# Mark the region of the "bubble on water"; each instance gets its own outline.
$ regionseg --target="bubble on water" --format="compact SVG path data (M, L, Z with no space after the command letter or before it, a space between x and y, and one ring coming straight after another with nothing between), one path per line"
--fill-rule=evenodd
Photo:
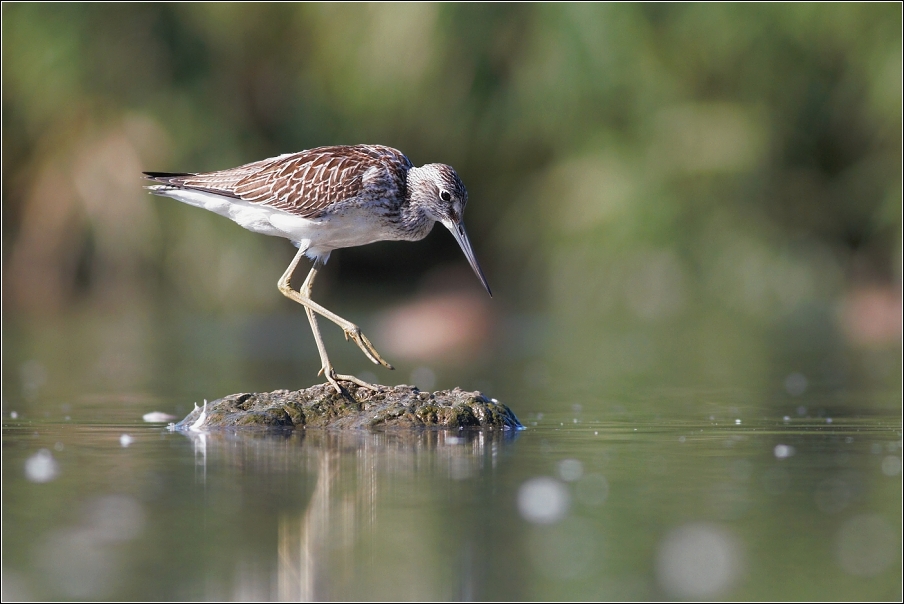
M39 483L44 483L52 480L58 475L58 464L54 459L50 451L46 449L42 449L27 459L25 463L25 475L28 481Z
M842 525L836 537L835 544L836 559L840 567L847 573L858 576L869 577L878 575L892 564L899 549L897 538L898 532L881 516L874 514L857 515Z
M774 448L773 452L775 457L779 459L783 459L788 458L794 455L796 451L794 447L789 445L781 444L777 444Z
M735 419L735 423L736 425L740 425L742 422L742 420L740 419Z
M583 474L583 465L579 460L573 459L566 459L558 463L558 472L561 479L567 482L571 482L580 479Z
M142 421L150 423L163 423L171 421L177 417L164 412L156 411L147 413L142 416ZM362 377L361 379L365 381L369 381Z
M551 524L562 520L567 513L570 503L569 493L563 484L554 479L545 477L541 477L527 480L519 489L517 499L519 511L527 521L537 524Z
M428 367L424 366L420 366L412 371L411 376L411 380L421 391L429 391L436 385L436 375L434 371Z
M589 521L579 518L570 518L556 525L532 527L528 539L528 553L533 564L540 573L554 579L571 579L586 575L598 568L598 560L603 541L596 526Z
M575 496L578 502L584 505L593 506L598 506L604 503L608 497L609 491L609 485L607 480L604 476L597 474L588 474L578 481L576 485Z
M787 376L784 383L785 388L788 393L793 396L799 396L805 392L808 386L808 380L804 375L798 372L794 372Z
M11 419L17 419L18 417L18 413L15 411L11 411L10 414Z
M791 419L790 416L785 416L784 415L783 420L785 423L790 422Z
M896 476L902 472L902 463L901 459L893 455L889 455L884 458L881 465L882 471L886 476Z
M731 588L743 570L744 564L742 546L737 537L725 528L710 523L696 523L682 526L669 532L659 544L656 559L656 572L657 580L665 591L678 597L693 599L712 597Z
M59 452L63 451L65 447L63 443L61 442L56 442L54 446L54 449Z
M119 441L122 447L125 448L134 442L133 437L128 434L121 434Z
M686 439L684 435L678 437L679 444L680 443L684 443Z

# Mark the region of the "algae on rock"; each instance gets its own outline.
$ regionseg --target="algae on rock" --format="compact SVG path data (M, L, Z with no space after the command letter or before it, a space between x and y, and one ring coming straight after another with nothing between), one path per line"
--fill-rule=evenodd
M176 425L176 429L205 429L247 427L287 429L299 428L361 429L423 428L467 428L513 430L523 427L508 407L477 392L464 391L459 388L428 393L411 386L384 387L378 392L345 383L346 393L338 394L329 383L297 391L279 390L267 393L247 393L230 395L206 404L205 409L197 408ZM200 425L196 425L203 411L206 415Z

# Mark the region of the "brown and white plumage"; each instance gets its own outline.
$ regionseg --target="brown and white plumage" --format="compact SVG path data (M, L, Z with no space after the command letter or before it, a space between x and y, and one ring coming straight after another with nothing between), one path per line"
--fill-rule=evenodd
M327 378L339 390L337 380L346 379L366 386L357 378L336 374L328 360L314 315L320 314L341 326L371 360L389 367L356 326L310 300L310 289L319 266L327 261L332 250L386 240L419 240L427 235L435 222L440 222L451 231L478 277L489 293L489 287L475 257L462 222L463 212L467 202L467 191L454 169L444 164L429 164L415 168L405 155L393 148L377 145L322 147L276 157L225 170L205 173L144 173L157 184L147 187L154 194L165 196L218 213L253 232L290 239L300 250L278 285L282 293L305 306L316 339ZM302 254L316 262L300 291L290 289L289 280Z
M412 167L410 160L398 150L377 145L323 147L284 155L225 170L200 174L152 175L152 179L174 186L223 195L280 209L304 218L319 218L333 204L353 198L361 193L367 181L376 181L390 196L401 193L404 189L407 173Z

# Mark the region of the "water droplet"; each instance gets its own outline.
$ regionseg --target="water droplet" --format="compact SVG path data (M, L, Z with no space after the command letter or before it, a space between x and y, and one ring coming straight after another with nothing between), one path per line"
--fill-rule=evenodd
M902 469L902 463L901 459L893 455L891 455L884 458L881 465L883 474L887 476L895 476L901 473Z
M804 375L798 372L794 372L786 377L784 384L786 391L793 396L799 396L805 392L808 386L808 380Z
M158 411L154 411L143 415L142 418L144 422L153 423L159 423L168 422L176 419L176 416L171 415L163 412Z
M579 460L573 459L567 459L562 461L558 465L558 471L561 479L568 482L574 481L580 479L583 474L583 465Z
M521 514L527 521L537 524L550 524L560 521L567 513L570 503L568 491L561 483L551 478L539 477L527 481L519 489L517 499L518 507Z
M704 523L686 525L675 529L665 536L658 548L656 560L656 574L659 582L667 593L671 593L684 598L697 599L715 595L730 588L742 571L744 565L741 544L735 535L720 526Z
M774 447L774 456L779 459L783 459L791 457L795 454L795 448L792 446L783 444L779 444Z
M839 565L845 572L857 576L869 577L878 575L893 562L898 545L896 535L898 534L884 518L875 514L863 514L848 520L841 528L836 537L835 549L836 559Z
M604 476L597 474L588 474L576 483L576 498L581 504L591 506L599 506L605 502L609 493L609 485L607 480Z
M58 472L58 464L54 459L50 451L46 449L42 449L27 459L25 463L25 474L27 479L32 482L39 483L49 482L57 476Z

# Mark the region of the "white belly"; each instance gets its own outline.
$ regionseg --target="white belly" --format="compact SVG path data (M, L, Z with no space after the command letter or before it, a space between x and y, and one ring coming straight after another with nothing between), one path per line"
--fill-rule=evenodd
M203 208L228 218L250 231L267 235L288 238L311 258L326 258L333 249L357 246L388 239L395 239L391 230L387 230L373 215L362 208L328 218L310 219L299 217L279 209L209 193L182 189L164 189L150 188L155 194L167 196L190 205Z

